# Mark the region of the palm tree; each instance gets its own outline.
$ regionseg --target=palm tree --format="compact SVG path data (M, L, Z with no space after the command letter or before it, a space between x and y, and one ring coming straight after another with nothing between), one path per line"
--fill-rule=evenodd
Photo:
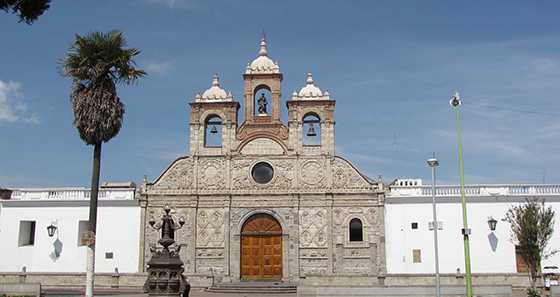
M96 31L83 36L75 35L76 40L70 44L64 60L62 60L60 70L62 76L73 78L73 84L70 97L75 118L73 123L79 132L81 139L88 145L94 145L93 165L88 230L82 240L88 245L86 276L86 296L93 296L93 281L95 254L95 236L97 220L97 212L101 151L102 143L108 141L117 135L121 127L125 109L117 95L116 84L131 84L148 73L134 68L135 64L132 58L141 52L136 48L124 49L127 44L121 32L117 30L113 30L106 33ZM84 240L88 236L94 240Z

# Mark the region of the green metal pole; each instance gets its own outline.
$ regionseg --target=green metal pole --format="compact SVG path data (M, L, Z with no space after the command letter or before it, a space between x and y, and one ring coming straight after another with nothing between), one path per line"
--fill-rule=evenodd
M460 169L461 183L462 209L463 217L463 229L462 231L464 239L465 264L466 274L467 297L472 297L472 284L471 275L470 254L469 241L470 229L468 228L467 217L466 198L464 180L463 157L462 151L461 134L460 125L459 106L461 103L459 94L456 90L454 97L451 101L451 105L456 107L458 132L459 146Z

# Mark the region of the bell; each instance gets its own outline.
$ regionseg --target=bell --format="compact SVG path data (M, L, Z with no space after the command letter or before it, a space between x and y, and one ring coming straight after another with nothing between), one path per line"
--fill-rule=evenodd
M314 130L313 125L314 124L310 124L308 134L307 132L307 136L312 137L312 136L316 136L317 135Z
M211 130L210 133L214 134L218 133L216 126L214 125Z

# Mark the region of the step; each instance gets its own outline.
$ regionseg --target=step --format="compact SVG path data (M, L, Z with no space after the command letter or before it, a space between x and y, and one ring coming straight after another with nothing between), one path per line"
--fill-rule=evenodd
M269 294L293 294L297 293L297 285L279 282L240 282L238 283L218 283L208 288L204 291L210 292L221 293L226 293Z

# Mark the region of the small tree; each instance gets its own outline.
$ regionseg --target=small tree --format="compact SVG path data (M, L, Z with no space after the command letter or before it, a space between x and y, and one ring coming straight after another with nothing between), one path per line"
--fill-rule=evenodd
M550 206L546 209L544 200L540 201L537 197L532 200L528 199L523 203L516 206L510 206L505 216L502 220L511 224L511 236L510 241L518 247L518 251L522 259L529 268L530 272L532 288L536 291L536 282L539 272L541 260L546 259L555 254L557 250L547 249L548 242L552 236L555 221L554 219L555 213Z

